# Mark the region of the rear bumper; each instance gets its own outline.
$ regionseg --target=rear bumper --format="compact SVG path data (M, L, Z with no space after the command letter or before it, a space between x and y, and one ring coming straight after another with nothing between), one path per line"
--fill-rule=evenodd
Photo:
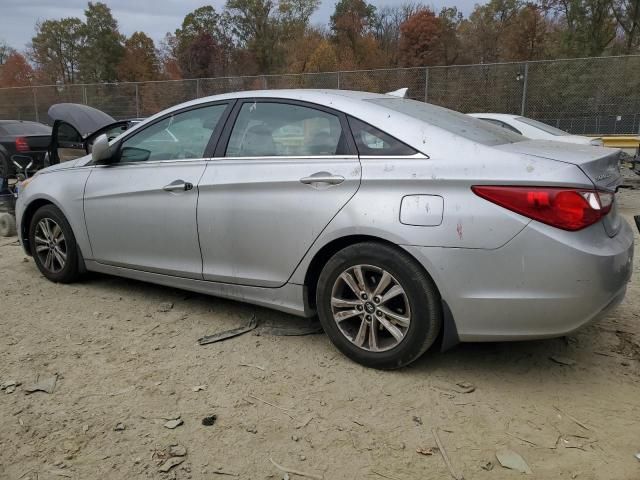
M628 223L624 220L620 232L613 238L608 238L601 223L578 232L565 232L533 221L504 247L493 250L411 247L404 247L421 262L432 275L451 311L460 341L491 341L539 339L566 335L597 319L623 300L632 271L633 245L633 233Z

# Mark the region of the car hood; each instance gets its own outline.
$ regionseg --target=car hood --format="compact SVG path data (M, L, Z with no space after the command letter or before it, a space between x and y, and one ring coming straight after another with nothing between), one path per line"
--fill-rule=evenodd
M94 132L117 121L114 118L103 112L87 105L68 103L60 103L51 106L47 112L52 121L61 120L71 125L85 138Z

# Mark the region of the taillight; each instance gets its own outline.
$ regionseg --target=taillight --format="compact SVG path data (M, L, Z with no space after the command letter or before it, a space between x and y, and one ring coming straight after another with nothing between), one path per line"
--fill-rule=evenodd
M485 199L510 210L549 225L566 230L573 231L579 230L595 223L608 214L611 209L614 199L614 193L585 189L580 189L549 187L509 186L489 186L480 185L471 187L474 193Z
M16 151L21 152L26 152L30 150L30 148L28 144L27 139L23 137L17 137L15 140L15 145Z

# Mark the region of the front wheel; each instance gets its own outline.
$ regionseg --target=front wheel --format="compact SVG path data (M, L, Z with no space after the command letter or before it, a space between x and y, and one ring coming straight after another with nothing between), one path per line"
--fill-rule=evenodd
M29 231L29 242L34 260L38 268L45 277L53 282L68 283L73 282L79 275L79 262L77 244L72 229L62 212L53 205L45 205L38 209L32 218Z
M405 252L387 245L368 242L349 246L335 254L323 268L318 281L316 299L319 317L325 331L337 348L350 358L364 366L383 369L399 368L416 360L431 346L439 334L442 322L442 313L440 296L432 280L419 264Z

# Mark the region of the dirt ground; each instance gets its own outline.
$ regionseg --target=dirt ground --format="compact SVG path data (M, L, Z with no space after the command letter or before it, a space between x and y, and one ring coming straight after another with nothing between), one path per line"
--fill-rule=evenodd
M534 342L461 345L446 353L431 352L408 368L390 373L366 369L341 356L323 335L284 337L250 334L202 347L195 342L201 336L241 325L251 316L297 322L295 318L247 305L113 277L92 275L76 285L58 285L47 282L12 239L0 239L0 384L20 383L0 391L0 479L169 479L281 479L285 476L269 461L325 479L453 479L437 447L434 429L455 470L466 479L512 479L523 474L500 467L495 453L504 447L520 454L533 472L531 479L640 479L640 461L633 456L640 451L640 261L636 260L633 278L625 302L606 318L568 338ZM628 220L640 211L640 190L619 193L620 208ZM30 384L58 374L54 392L25 393ZM179 416L184 423L172 430L163 424ZM183 460L166 473L158 471L164 463ZM203 417L217 415L214 425L202 425ZM456 384L466 382L476 387L471 393Z

